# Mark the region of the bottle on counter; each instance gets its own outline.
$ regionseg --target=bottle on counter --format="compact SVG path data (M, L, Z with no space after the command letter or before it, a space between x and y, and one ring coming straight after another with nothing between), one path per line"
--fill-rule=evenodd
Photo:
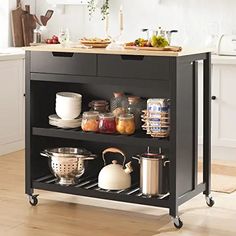
M140 97L136 96L129 96L128 99L128 109L127 107L128 113L135 115L134 116L134 118L136 130L141 129L142 122L141 120L142 110L145 109L145 104L143 100Z
M42 41L42 37L41 32L37 27L35 30L34 28L33 35L33 43L35 44L43 42Z
M127 112L128 104L128 100L124 93L122 92L115 92L113 95L115 96L111 98L110 105L111 112L117 117L121 114L123 114Z

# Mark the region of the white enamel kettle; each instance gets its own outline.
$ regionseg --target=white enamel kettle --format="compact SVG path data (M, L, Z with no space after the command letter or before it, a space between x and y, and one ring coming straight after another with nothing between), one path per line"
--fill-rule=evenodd
M130 174L133 170L131 166L131 162L127 163L126 166L125 164L126 160L125 154L120 150L116 148L113 147L105 149L102 153L102 157L104 162L104 166L100 172L98 178L98 187L108 190L122 190L131 187L131 178ZM116 160L112 160L112 164L106 165L105 154L109 152L112 153L117 153L121 154L124 158L123 165L118 164ZM125 166L125 168L124 169L124 164Z

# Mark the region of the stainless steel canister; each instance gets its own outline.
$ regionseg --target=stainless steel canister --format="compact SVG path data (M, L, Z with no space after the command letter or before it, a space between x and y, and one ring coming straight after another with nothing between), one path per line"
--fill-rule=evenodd
M169 186L168 167L167 163L169 163L169 162L165 156L161 154L149 153L150 152L135 156L132 158L135 159L139 161L140 165L140 188L143 194L152 197L162 195L167 193L168 191Z
M41 33L39 29L35 29L33 33L33 43L41 43L42 41Z

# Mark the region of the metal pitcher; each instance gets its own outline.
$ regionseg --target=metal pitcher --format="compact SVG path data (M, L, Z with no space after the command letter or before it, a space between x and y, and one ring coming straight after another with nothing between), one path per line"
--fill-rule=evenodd
M150 40L153 35L159 36L157 35L159 35L167 39L169 43L169 45L171 45L172 35L173 33L177 33L179 31L177 30L165 30L160 27L157 29L146 29L148 28L142 29L142 32L146 32L147 34L147 40Z

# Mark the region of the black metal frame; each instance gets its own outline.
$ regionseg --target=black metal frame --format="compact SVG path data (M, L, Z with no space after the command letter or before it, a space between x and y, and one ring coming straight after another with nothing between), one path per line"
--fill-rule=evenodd
M211 53L205 53L176 57L169 57L165 65L169 68L169 76L168 80L159 80L155 78L141 79L130 78L125 79L117 77L111 78L104 76L69 75L67 74L39 73L31 71L31 56L33 52L26 51L26 56L26 162L26 194L31 195L33 194L34 189L39 189L93 197L155 206L169 208L169 213L173 218L178 217L178 210L179 206L198 194L203 192L207 197L210 195L211 157L211 69ZM169 139L158 140L141 134L138 134L130 137L112 136L101 134L84 133L78 130L65 130L46 127L37 127L33 122L33 105L32 96L34 92L32 88L32 83L38 82L43 83L64 83L62 84L78 83L90 85L93 84L95 79L102 84L107 84L111 83L115 86L148 86L150 88L157 85L161 88L169 88L165 95L171 99L171 134ZM120 145L141 146L155 146L162 147L169 150L170 168L170 194L162 199L156 198L145 198L141 196L133 195L121 194L110 192L99 191L99 189L88 189L73 186L65 187L57 185L53 182L44 182L45 178L37 178L33 177L34 158L38 155L32 140L38 137L40 140L49 138L77 140L92 142L99 141L107 145L116 143ZM197 185L198 136L198 61L203 59L204 69L204 115L203 119L204 123L203 151L203 183ZM43 56L44 52L39 54Z

